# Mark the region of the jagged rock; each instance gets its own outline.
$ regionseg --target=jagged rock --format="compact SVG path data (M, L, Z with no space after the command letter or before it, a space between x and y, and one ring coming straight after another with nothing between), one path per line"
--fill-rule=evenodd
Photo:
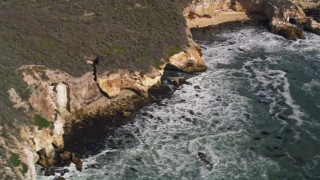
M184 16L186 17L197 18L195 17L202 18L208 18L212 17L218 13L220 11L227 11L231 5L231 0L221 0L217 1L207 0L190 0L191 4L190 2L184 9Z
M178 87L184 84L189 84L190 86L190 83L185 80L187 79L180 77L174 77L173 80L173 85L176 87Z
M212 170L213 168L213 164L210 162L209 161L207 158L206 154L202 152L198 152L197 157L198 155L198 157L206 166L208 170Z
M189 48L186 50L172 56L171 56L169 60L169 64L181 71L188 72L198 72L205 71L207 68L203 59L202 58L201 47L192 39L192 35L190 30L187 28L186 30L188 38L189 44Z
M271 31L272 33L280 35L286 38L287 39L292 40L303 39L305 38L304 34L302 29L300 29L297 27L292 25L276 24L272 26Z
M61 176L62 176L67 173L70 172L68 169L62 169L60 172Z
M54 176L55 174L55 173L54 169L48 169L50 170L46 170L44 174L46 176Z
M43 167L47 168L53 166L55 162L54 158L55 156L55 151L53 147L51 146L47 146L46 148L42 149L37 153L39 153L39 157L40 157L38 161L38 164L42 166Z
M308 21L306 23L306 29L316 34L320 35L320 23L319 23L312 19L308 19Z
M121 88L121 78L120 74L112 74L108 76L105 77L107 78L98 78L98 83L100 88L106 93L107 93L110 98L113 98L119 95Z
M161 70L158 70L154 68L145 74L141 74L140 72L136 71L132 73L127 70L119 70L115 73L110 74L106 73L98 76L97 80L98 84L102 91L106 93L110 98L114 98L118 96L119 95L121 90L126 89L132 90L143 97L148 97L148 89L153 86L160 82L161 77L163 73L164 64Z
M228 11L244 12L252 19L265 19L269 21L269 26L272 33L278 34L287 38L293 40L300 38L303 39L304 37L303 31L298 27L289 23L295 23L300 24L296 21L302 21L303 18L308 19L303 11L300 7L289 1L262 0L228 0L220 1L202 0L198 0L191 3L187 5L184 11L184 15L188 20L189 16L190 11L196 16L192 16L192 18L199 18L201 14L210 14L213 20L218 13L223 13L227 9L222 8L222 5L226 5ZM314 33L319 34L319 24L315 21L304 22L306 29Z
M71 161L76 165L76 169L81 172L82 170L83 163L82 160L80 160L73 152L71 155Z
M172 56L169 61L171 65L172 65L178 69L185 72L190 72L205 71L206 69L205 63L204 62L200 55L201 53L195 49L190 48L185 52L181 52Z
M68 166L70 165L72 161L71 160L71 152L67 151L65 151L59 154L59 165L64 166Z

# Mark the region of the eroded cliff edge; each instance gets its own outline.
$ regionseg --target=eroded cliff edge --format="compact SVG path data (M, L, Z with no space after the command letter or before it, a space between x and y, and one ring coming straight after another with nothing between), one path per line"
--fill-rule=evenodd
M127 0L105 2L84 0L82 1L36 2L31 3L16 1L0 3L1 37L5 44L2 49L1 60L3 65L1 71L4 80L1 84L1 95L8 98L2 102L1 114L3 121L1 125L2 136L1 143L1 166L7 168L1 168L3 177L12 177L33 179L35 175L34 163L38 161L43 167L54 163L55 150L64 147L63 133L72 134L73 127L85 128L86 122L81 122L86 117L127 115L146 102L149 88L158 85L165 68L168 64L178 70L186 72L202 71L206 69L204 62L201 57L201 49L193 40L189 29L194 20L194 27L201 25L200 21L209 20L207 25L215 25L209 22L224 14L242 13L244 19L230 18L222 18L222 22L247 19L259 17L268 21L270 30L290 39L303 38L303 28L319 34L319 24L306 16L300 7L286 0L280 3L266 0L254 1L230 0L216 1L212 0L144 1L125 1ZM36 28L30 28L30 24Z

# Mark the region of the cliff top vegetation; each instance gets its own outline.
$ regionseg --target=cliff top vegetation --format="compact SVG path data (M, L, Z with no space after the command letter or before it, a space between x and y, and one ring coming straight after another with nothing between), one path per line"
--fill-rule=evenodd
M7 90L14 87L22 97L27 94L27 88L18 75L17 68L27 64L44 65L52 69L59 69L67 72L74 76L80 76L84 73L92 70L91 66L86 64L83 59L85 55L96 55L100 56L99 71L111 71L119 68L133 70L144 70L160 61L162 58L166 59L172 49L183 48L188 44L185 32L185 21L182 17L182 13L175 1L167 0L162 1L150 0L32 0L1 0L0 5L0 93L1 98L0 123L8 123L12 121L12 115L18 116L19 112L13 111L8 98Z

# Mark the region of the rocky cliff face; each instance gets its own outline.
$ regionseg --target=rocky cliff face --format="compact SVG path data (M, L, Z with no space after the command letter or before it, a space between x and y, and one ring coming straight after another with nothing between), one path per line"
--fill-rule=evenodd
M222 13L239 12L245 12L249 18L254 19L264 19L268 21L268 25L271 32L272 32L293 40L300 38L304 38L303 28L319 35L319 25L316 21L311 18L306 16L303 10L298 6L299 2L297 0L295 5L292 1L261 0L226 0L220 1L202 0L192 1L193 2L188 4L184 11L184 15L187 19L202 18L210 18L214 19L218 15ZM293 22L298 22L302 29L295 25L298 23L291 23Z
M100 27L101 20L109 20L103 14L103 9L95 9L89 6L82 0L79 5L71 0L67 6L56 10L65 13L66 7L78 7L68 14L57 14L57 19L49 20L56 22L64 21L69 29L58 31L62 34L69 32L73 28L72 23L78 24L83 23L79 28L92 35L97 34L103 35L105 29L111 40L103 39L80 39L78 43L83 44L93 41L93 44L87 44L88 48L79 46L75 51L65 53L78 54L75 58L75 68L86 66L85 71L80 73L72 73L63 67L56 67L45 61L46 66L33 64L39 64L39 62L31 62L18 67L17 74L29 88L26 96L22 96L21 91L16 87L6 87L5 93L8 94L14 108L24 112L25 118L31 119L35 122L28 122L25 127L15 123L16 133L0 139L0 145L4 150L0 158L6 161L0 161L0 173L5 177L14 177L22 179L33 179L35 175L34 163L38 163L44 166L54 165L56 149L64 148L65 142L63 135L72 135L75 125L85 129L87 122L82 122L82 117L111 116L119 112L125 116L136 107L146 102L148 95L148 91L151 87L158 86L165 67L170 67L180 71L186 72L205 71L206 67L201 55L201 48L194 41L186 23L181 21L182 13L186 20L201 18L213 18L220 13L237 12L245 12L253 19L258 14L268 20L271 31L291 39L303 38L303 31L291 23L300 24L312 32L319 33L319 24L312 19L305 16L304 12L297 6L287 1L281 3L264 0L181 0L174 2L165 1L161 3L150 1L122 1L118 3L109 3L103 5L118 13L117 17L109 17L111 19L118 18L120 22L110 20L116 27L124 29L126 35L122 36L110 28L104 29ZM64 53L64 49L55 48L53 43L57 41L63 46L67 46L70 42L57 37L45 37L44 32L49 31L40 18L39 33L17 30L12 30L24 38L23 42L35 46L35 52L39 52L41 57L45 54L50 53L33 44L37 39L42 42L43 46L47 45L55 51L57 49ZM24 14L17 13L18 9L11 9L10 4L0 4L4 11L0 12L0 19L8 20L8 16L2 12L20 16ZM32 53L26 52L20 58L36 58ZM146 48L161 50L156 55L150 54L154 51L144 52ZM27 7L40 6L45 8L47 4L26 4ZM13 21L24 30L25 22ZM70 36L79 36L82 32L74 30L74 34L66 34ZM55 58L70 58L69 56L52 54ZM140 17L149 17L142 23L136 22ZM9 36L4 36L11 41L8 47L13 47L14 41ZM12 128L1 124L0 129L12 130ZM10 27L7 23L8 28L0 31L8 34ZM130 18L130 26L120 24L128 22L126 18ZM131 46L127 46L128 42L137 45L136 49ZM145 35L138 32L141 28L145 30ZM50 5L53 9L59 6L50 3ZM102 47L104 43L107 48L106 53ZM12 167L14 174L9 167L1 168L8 165ZM91 31L94 25L97 31ZM96 45L98 50L92 50ZM100 2L94 1L95 6ZM45 16L42 11L38 14ZM161 33L157 34L158 29ZM108 67L109 63L112 68Z

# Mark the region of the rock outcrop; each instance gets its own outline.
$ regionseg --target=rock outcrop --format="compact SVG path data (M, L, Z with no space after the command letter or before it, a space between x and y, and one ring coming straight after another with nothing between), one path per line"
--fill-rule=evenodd
M301 24L303 28L311 32L318 34L319 30L319 23L318 23L310 17L307 17L304 12L299 6L290 1L264 0L225 0L221 1L201 0L195 0L190 3L187 3L185 8L184 13L185 18L190 20L194 19L209 18L213 19L217 16L223 14L227 14L233 12L245 12L249 18L254 19L264 19L268 21L268 25L271 32L283 36L288 39L295 40L299 38L302 39L304 38L304 34L303 29L291 23L290 19L309 19ZM233 19L237 21L237 18Z
M189 48L185 50L172 55L169 59L169 64L184 72L197 72L204 71L206 70L206 66L204 61L201 56L202 55L201 51L201 47L193 40L192 35L189 28L186 29L189 43Z

